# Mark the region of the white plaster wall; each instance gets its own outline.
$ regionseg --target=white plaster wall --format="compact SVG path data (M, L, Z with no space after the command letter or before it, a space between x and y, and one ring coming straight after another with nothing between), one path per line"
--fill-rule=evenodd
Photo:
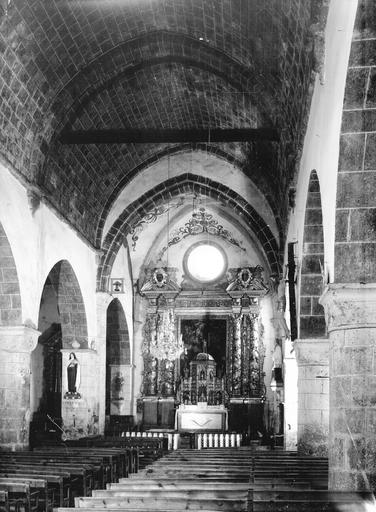
M316 77L307 130L304 143L297 185L296 207L291 217L287 241L298 241L297 254L301 262L305 211L309 177L312 170L316 169L320 183L323 217L325 252L325 267L332 283L334 274L335 209L339 150L339 140L345 84L352 36L358 0L330 0L328 18L325 33L325 60L323 66L322 73Z
M96 275L95 250L83 242L69 226L57 217L49 207L42 203L33 216L29 206L25 187L0 163L0 219L8 238L14 256L20 287L22 306L22 320L37 327L41 296L46 279L50 271L58 261L65 259L71 264L78 280L82 294L86 312L89 341L96 336L96 322L95 297Z
M249 178L245 174L228 162L214 155L209 155L201 150L193 153L184 153L170 156L163 159L139 173L118 196L107 217L102 235L103 239L114 222L126 207L136 199L149 190L153 189L159 184L167 179L189 173L197 174L219 182L227 186L249 202L263 218L277 240L279 240L278 231L273 213L263 195Z

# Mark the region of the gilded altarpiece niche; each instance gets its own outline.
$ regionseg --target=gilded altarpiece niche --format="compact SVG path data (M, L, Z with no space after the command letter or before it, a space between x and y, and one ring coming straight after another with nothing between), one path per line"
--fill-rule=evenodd
M260 327L260 321L257 313L240 313L242 312L229 315L228 330L228 348L227 357L228 363L227 390L230 397L253 398L261 398L264 394L263 366L264 364L264 348L261 336L262 330Z
M183 349L181 342L176 338L177 326L177 321L173 309L163 309L155 313L148 313L144 328L144 338L142 350L144 362L143 396L153 396L157 395L167 397L174 396L175 392L176 370L176 361Z
M265 354L260 316L260 301L268 290L263 280L261 266L229 269L229 279L222 289L217 288L210 299L201 295L201 290L196 296L177 285L173 269L166 268L146 269L146 279L139 293L148 299L148 309L144 325L142 351L144 364L142 397L161 397L174 399L178 403L182 401L182 393L185 381L193 376L189 375L191 362L205 353L215 361L216 372L215 379L224 383L224 389L220 392L223 402L240 399L257 399L262 400L265 396L264 371L264 360ZM204 315L199 311L202 306Z

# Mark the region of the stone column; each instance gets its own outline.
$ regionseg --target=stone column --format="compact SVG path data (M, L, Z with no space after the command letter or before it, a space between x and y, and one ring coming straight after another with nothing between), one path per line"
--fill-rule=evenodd
M298 399L297 394L298 385L297 364L295 354L291 349L291 344L288 340L284 342L285 349L283 361L284 367L284 393L285 397L284 404L284 447L286 450L297 451L297 403Z
M106 393L106 340L107 318L107 310L109 305L113 299L113 296L106 292L96 292L97 306L97 335L95 341L95 347L97 354L97 372L96 377L98 389L98 393L97 397L98 401L98 412L99 418L98 425L99 433L103 435L105 428L105 415Z
M321 339L298 339L294 344L298 368L298 452L304 454L310 454L318 456L328 456L329 418L329 363L328 340Z
M27 448L29 443L29 429L31 416L30 407L30 361L31 353L37 345L40 332L32 328L23 325L21 326L0 326L0 409L1 413L0 420L0 446L5 449L18 450Z
M376 284L333 284L328 286L320 300L325 309L329 338L330 411L329 422L329 489L358 490L374 486L376 481L376 309Z

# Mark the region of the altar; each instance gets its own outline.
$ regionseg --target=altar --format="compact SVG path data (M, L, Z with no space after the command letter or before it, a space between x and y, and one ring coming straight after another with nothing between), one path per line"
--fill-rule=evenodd
M200 402L196 405L188 405L182 404L177 408L175 416L175 430L180 432L189 431L195 431L199 432L210 431L226 431L228 428L228 415L227 410L224 405L208 405L207 402Z
M228 419L227 410L224 404L224 379L218 375L216 362L212 356L206 352L197 354L195 359L189 363L189 368L185 367L184 375L181 381L180 386L182 401L175 414L175 430L180 431L195 431L200 432L211 431L226 431L228 427Z

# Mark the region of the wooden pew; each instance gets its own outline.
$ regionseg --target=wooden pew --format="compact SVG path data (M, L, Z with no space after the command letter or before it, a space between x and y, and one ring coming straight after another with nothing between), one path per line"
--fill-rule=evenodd
M32 478L20 477L4 477L6 478L0 476L0 486L6 486L16 484L27 484L29 487L31 492L38 492L38 502L40 506L38 508L42 511L46 512L50 512L54 505L54 492L53 487L49 489L47 480L45 479Z
M83 468L85 469L77 474L84 476L82 487L82 492L88 494L92 488L97 488L103 485L104 478L103 473L104 470L102 462L99 458L90 460L81 456L72 456L68 454L52 454L41 452L1 452L0 464L5 461L14 463L29 464L41 466L51 466L56 467L71 468L75 470L78 468Z
M39 507L39 491L31 491L30 487L28 483L20 482L15 482L11 480L9 482L0 484L0 491L6 491L8 495L8 500L10 509L16 512L37 512Z
M8 491L6 490L0 490L0 511L3 512L10 512L9 504Z
M231 512L247 512L246 502L243 500L236 500L219 498L218 500L212 499L189 498L183 499L180 497L162 497L158 500L154 497L135 496L126 499L126 507L123 499L115 498L76 498L75 503L76 508L84 509L87 511L91 510L95 512L99 510L105 510L108 512L108 508L119 510L120 509L127 510L127 507L140 510L170 510L174 511L181 510L208 510L215 511L219 510ZM61 512L67 512L62 509L57 510Z
M278 512L281 510L288 510L289 512L334 511L342 510L343 507L349 511L364 510L365 503L374 503L373 493L369 492L360 492L360 493L341 491L301 491L297 490L293 491L269 491L263 490L254 494L253 501L253 512Z
M26 480L30 478L45 479L50 490L53 490L54 504L56 506L68 506L73 502L73 498L71 498L70 475L66 472L59 472L59 474L53 473L54 472L41 468L38 473L38 469L31 470L11 468L10 470L4 470L0 468L0 478L22 478Z
M104 467L105 478L105 482L115 481L119 478L126 477L129 472L134 472L135 463L134 460L137 456L138 452L136 449L124 447L113 448L99 447L92 447L82 446L84 447L72 446L67 447L59 446L49 446L47 447L38 447L34 448L33 452L37 453L58 455L72 457L76 457L88 462L97 460L101 460Z

